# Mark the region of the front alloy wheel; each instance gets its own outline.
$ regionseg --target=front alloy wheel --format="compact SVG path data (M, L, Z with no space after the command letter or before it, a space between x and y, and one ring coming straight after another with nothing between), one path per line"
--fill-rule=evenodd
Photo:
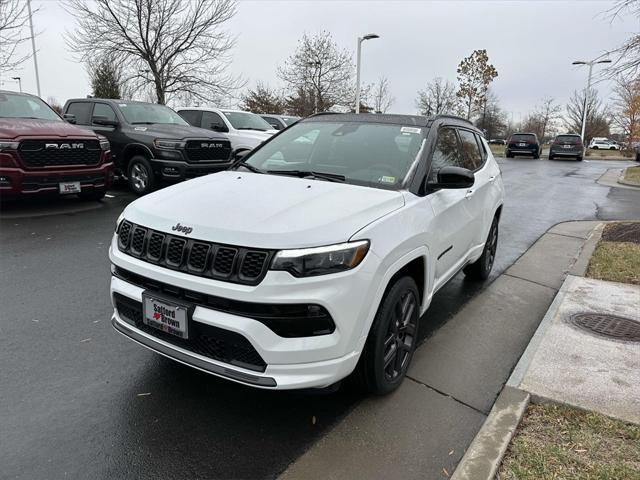
M419 294L415 281L410 277L402 277L393 284L384 297L373 323L354 376L365 390L377 394L387 394L399 387L406 374L416 347L419 321Z
M129 185L134 192L139 195L144 195L148 193L153 189L155 181L153 172L151 166L147 160L147 159L141 156L135 156L129 161L128 176Z

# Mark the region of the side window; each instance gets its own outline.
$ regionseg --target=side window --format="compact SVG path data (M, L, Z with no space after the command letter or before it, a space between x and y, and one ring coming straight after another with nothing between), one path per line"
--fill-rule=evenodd
M105 117L109 120L115 121L117 118L115 113L111 106L101 103L96 103L93 112L93 116L101 116Z
M463 157L461 153L456 132L453 128L444 127L439 130L435 148L432 156L429 177L429 182L437 182L437 173L439 169L445 166L454 166L463 167Z
M212 124L220 125L221 126L225 126L225 124L221 117L217 113L213 112L203 111L202 114L201 128L211 129Z
M470 131L462 129L458 130L464 155L464 167L472 171L473 171L482 166L483 161L481 152L475 134Z
M276 130L280 130L282 127L279 121L272 117L268 117L264 116L266 117L261 117L266 121Z
M195 110L182 110L178 112L181 117L188 123L193 126L200 126L200 121L202 112Z
M76 120L76 124L81 125L91 125L91 112L93 108L93 104L90 102L72 102L68 107L66 113L75 115Z

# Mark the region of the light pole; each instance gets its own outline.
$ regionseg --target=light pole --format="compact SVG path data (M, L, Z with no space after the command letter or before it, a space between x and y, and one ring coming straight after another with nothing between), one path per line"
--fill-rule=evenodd
M37 91L39 98L41 95L38 66L36 48L34 31L33 24L31 4L31 0L27 0L27 4L28 10L31 38L33 54L35 72Z
M18 76L16 77L12 77L12 79L17 81L19 85L19 90L21 94L22 92L21 79L22 78Z
M363 41L373 39L379 38L379 35L372 33L362 36L364 37L358 37L357 42L357 52L356 75L356 99L355 112L356 114L360 113L360 79L361 57L361 45Z
M572 65L587 65L589 66L587 87L586 88L584 98L583 113L581 133L581 138L584 145L585 142L585 137L587 114L587 109L588 97L590 93L591 85L592 70L594 65L599 64L609 63L613 62L609 59L596 60L595 59L590 61L576 61L572 62Z

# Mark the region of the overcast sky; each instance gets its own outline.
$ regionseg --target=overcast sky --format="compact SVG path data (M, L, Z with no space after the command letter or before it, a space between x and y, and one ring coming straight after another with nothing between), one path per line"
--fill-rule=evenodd
M238 37L233 52L232 72L243 75L251 87L259 80L279 87L276 70L295 49L297 41L304 32L311 33L328 30L341 47L355 51L356 36L372 32L379 34L381 38L363 43L362 83L374 82L381 74L387 77L396 100L390 111L397 113L415 113L416 92L430 79L440 76L454 81L457 63L475 49L484 48L499 74L492 86L502 106L517 121L545 96L551 96L564 105L574 89L584 87L588 70L570 65L573 60L593 58L620 44L633 33L640 31L640 21L629 17L611 22L606 13L613 1L446 1L299 1L241 0L238 6L238 14L228 23L228 30ZM54 97L60 102L91 93L85 69L67 49L62 33L74 29L74 19L63 9L59 0L32 0L40 9L35 18L35 28L42 33L36 38L43 98ZM17 85L9 77L21 75L24 91L36 93L33 62L26 62L21 70L4 76L0 81L2 88L17 90ZM611 83L603 82L597 85L601 95L606 98L611 95Z

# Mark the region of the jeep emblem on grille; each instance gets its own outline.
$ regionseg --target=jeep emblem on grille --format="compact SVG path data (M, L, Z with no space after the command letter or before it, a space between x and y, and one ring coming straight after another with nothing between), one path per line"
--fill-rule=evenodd
M201 148L223 148L223 144L219 143L201 143Z
M80 143L46 143L45 145L45 149L82 149L84 148L84 144Z
M193 231L193 228L191 227L183 226L179 223L176 224L176 225L172 227L172 230L175 231L182 232L186 235L187 235Z

